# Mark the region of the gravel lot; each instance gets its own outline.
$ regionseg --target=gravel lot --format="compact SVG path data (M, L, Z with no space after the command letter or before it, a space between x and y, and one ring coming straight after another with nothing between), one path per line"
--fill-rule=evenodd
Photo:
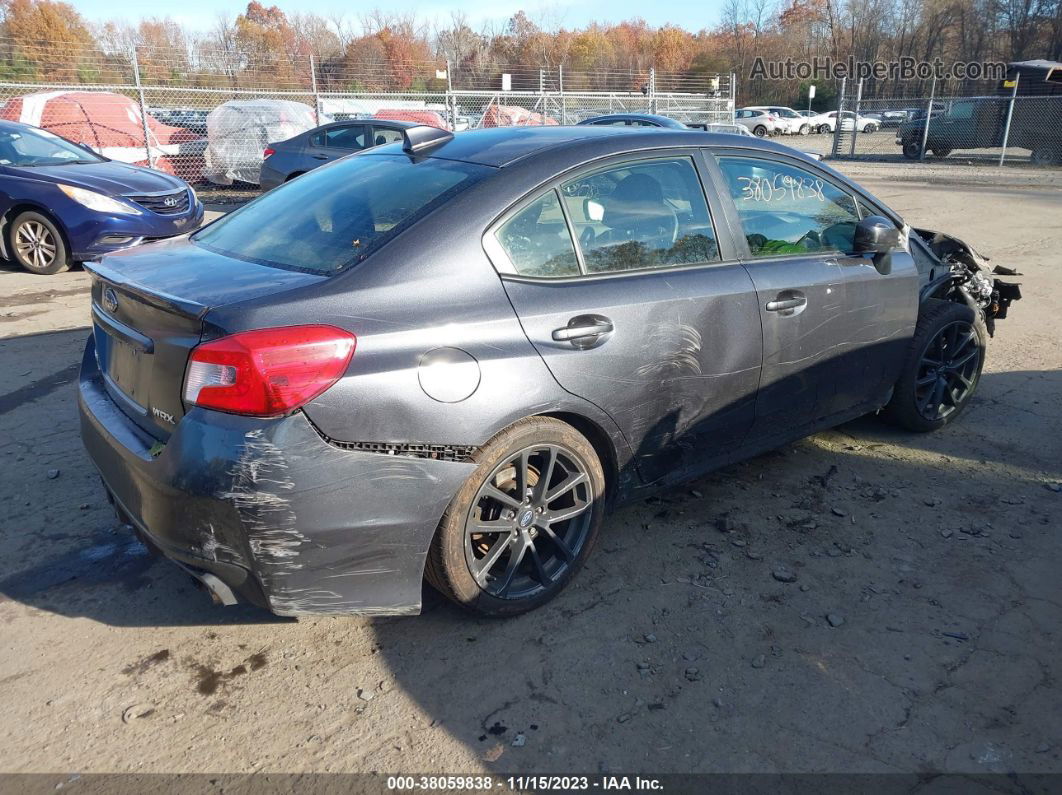
M74 383L89 320L86 273L36 278L0 264L0 463L0 616L5 652L0 658L0 771L115 771L664 772L1062 772L1062 522L1062 188L1058 172L912 169L906 165L842 165L913 222L960 235L998 263L1020 268L1025 297L999 327L976 402L958 424L931 436L904 435L868 417L728 469L613 515L587 568L560 599L529 616L502 622L471 619L429 593L420 619L279 619L250 608L215 608L174 565L152 559L114 520L78 438Z

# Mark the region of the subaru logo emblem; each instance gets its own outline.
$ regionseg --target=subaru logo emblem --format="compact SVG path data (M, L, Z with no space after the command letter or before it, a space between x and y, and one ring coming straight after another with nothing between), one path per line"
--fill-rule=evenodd
M103 303L108 312L113 313L118 309L118 300L117 295L113 288L108 287L104 289L103 296Z
M174 197L166 197L163 201L163 205L167 207L175 207L177 204L177 199Z

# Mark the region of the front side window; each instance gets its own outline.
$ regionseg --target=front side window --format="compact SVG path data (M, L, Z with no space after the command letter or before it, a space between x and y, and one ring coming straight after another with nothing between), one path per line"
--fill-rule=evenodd
M496 236L518 274L525 276L551 278L580 275L580 271L574 247L556 192L551 191L518 212L500 227Z
M849 252L853 250L854 233L859 217L853 197L813 172L786 163L749 157L720 157L719 162L730 194L734 201L751 252L754 257L767 257L828 251Z
M403 155L379 155L368 153L313 170L267 193L191 235L193 243L225 255L271 266L323 274L333 274L360 260L426 214L491 173L494 169L473 164L439 159L425 159L415 162Z
M974 113L974 103L964 102L966 103L957 103L953 106L949 115L955 119L969 119L973 117Z
M717 261L719 256L710 216L697 173L690 158L679 157L626 163L571 180L561 185L561 191L588 274L695 264Z

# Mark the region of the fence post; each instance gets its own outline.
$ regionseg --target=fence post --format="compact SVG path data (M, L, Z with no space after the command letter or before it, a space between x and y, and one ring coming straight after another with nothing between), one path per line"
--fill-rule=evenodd
M832 157L837 157L839 153L840 137L844 105L844 101L847 77L842 77L841 86L840 90L838 94L837 115L835 122L833 142L831 147L832 151Z
M924 126L919 156L919 161L924 162L930 124L931 124L933 104L935 93L936 76L934 75L932 79L930 96L928 102L926 112L926 122Z
M855 157L856 141L858 133L858 120L861 103L863 82L863 78L860 78L857 85L857 92L852 123L852 134L849 154L851 159ZM842 120L838 117L838 125L841 126Z
M451 63L448 59L446 62L446 80L447 82L445 103L449 117L450 126L452 131L456 131L457 117L457 110L456 99L453 94L453 90L451 72Z
M649 104L650 112L655 114L657 112L656 93L655 67L651 67L649 75Z
M147 119L147 111L144 93L141 81L138 62L137 49L134 45L132 52L132 62L134 81L138 96L138 100L142 124L142 129L144 137L144 145L148 167L154 168L154 160L150 143L149 132L149 127Z
M567 124L566 113L566 102L563 83L563 66L562 64L558 66L558 89L559 89L561 124L565 125Z
M314 55L311 53L309 56L309 63L311 82L311 89L314 99L314 116L316 125L320 125L320 98L318 92Z
M729 100L729 111L730 117L726 122L730 124L735 124L736 104L736 93L737 89L735 72L730 72Z
M1020 78L1020 73L1016 73L1010 101L1008 108L1002 144L1002 149L1000 157L999 166L1004 164L1005 157L1009 136L1014 106L1016 101L1016 95Z

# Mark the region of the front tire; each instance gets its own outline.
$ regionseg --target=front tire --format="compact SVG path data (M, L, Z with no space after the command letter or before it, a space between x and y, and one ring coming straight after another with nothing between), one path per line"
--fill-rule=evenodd
M916 160L920 158L922 151L921 143L910 139L903 142L902 147L902 153L907 159Z
M35 211L26 211L17 216L10 225L8 232L8 250L13 259L26 271L40 275L51 275L67 270L70 266L69 257L64 239L56 224L47 216Z
M892 398L885 409L885 417L896 425L915 432L934 431L955 420L968 404L977 387L984 362L987 333L979 314L966 305L940 299L930 299L923 305L902 373L895 386Z
M429 550L425 573L426 580L446 597L471 611L488 616L509 616L535 609L556 596L583 564L599 532L604 513L605 479L600 460L592 445L572 427L554 418L534 417L519 421L497 435L473 456L478 465L447 508Z

